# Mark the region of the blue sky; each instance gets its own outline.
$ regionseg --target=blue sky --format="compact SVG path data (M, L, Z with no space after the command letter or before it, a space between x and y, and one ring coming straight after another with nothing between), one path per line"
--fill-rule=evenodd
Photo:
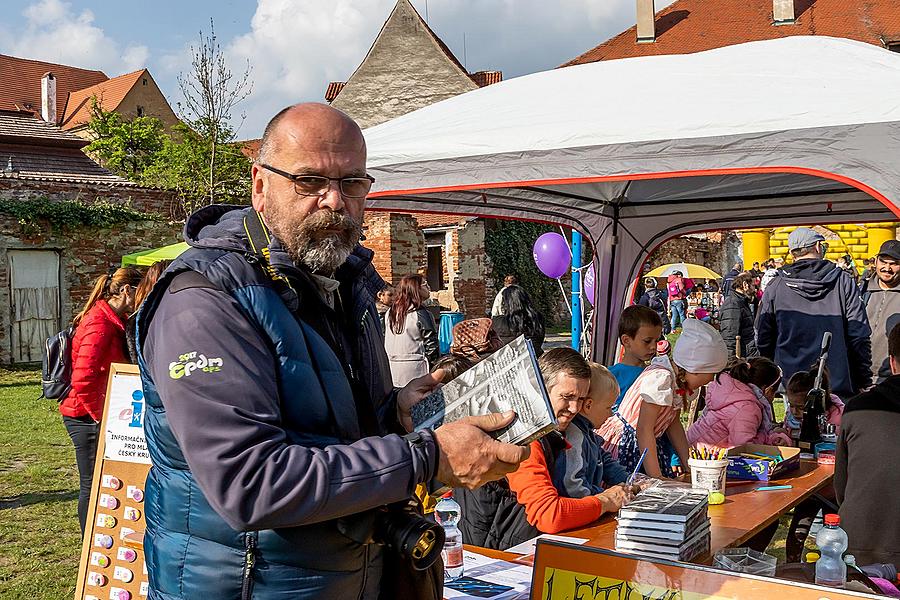
M362 60L396 0L152 0L3 0L4 16L0 26L0 53L102 70L111 77L147 66L174 107L181 96L176 77L190 68L190 46L201 30L208 31L211 17L221 44L236 71L249 61L252 67L253 92L238 109L247 115L238 135L243 138L258 137L269 117L286 104L306 100L320 101L329 80L345 80ZM482 69L502 70L506 78L552 68L634 24L635 0L427 0L429 24L471 71ZM426 16L426 0L412 0L419 13ZM674 0L656 0L657 11Z

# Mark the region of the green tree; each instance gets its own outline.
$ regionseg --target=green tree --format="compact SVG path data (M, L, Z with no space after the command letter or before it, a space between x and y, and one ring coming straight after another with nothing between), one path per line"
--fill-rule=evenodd
M199 46L191 46L192 58L192 70L179 75L178 81L184 100L178 103L181 118L198 137L188 140L191 145L203 143L207 148L203 154L205 168L194 172L195 178L204 172L206 181L202 189L210 204L228 200L235 184L235 179L228 166L235 162L235 152L240 153L233 145L236 131L232 124L233 110L252 92L251 68L248 60L244 72L238 75L229 68L215 33L213 20L211 18L209 35L199 32Z
M155 154L154 161L143 171L140 181L145 184L178 191L185 216L213 201L219 203L244 204L249 202L251 184L249 159L242 154L238 145L220 143L210 146L208 135L183 123L173 126L172 136L164 136L162 148ZM233 133L225 127L223 135L233 137ZM210 178L202 175L212 169Z
M130 180L140 182L145 169L155 161L157 153L163 148L166 137L163 124L157 118L146 116L127 119L115 111L104 111L99 101L92 97L91 102L91 119L86 127L94 140L84 149L88 154L113 173Z
M531 247L540 234L558 230L550 225L520 221L497 220L492 222L485 235L485 253L489 256L492 267L492 278L497 292L502 288L504 277L508 274L514 274L519 278L519 283L528 293L536 309L543 315L547 325L555 325L569 318L563 305L564 298L557 282L543 275L537 268L534 262ZM567 275L563 280L567 290L569 284Z

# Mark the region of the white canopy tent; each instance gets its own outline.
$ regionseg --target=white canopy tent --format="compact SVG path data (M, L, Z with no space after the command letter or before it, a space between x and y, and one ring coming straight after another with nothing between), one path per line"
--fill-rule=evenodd
M635 58L569 67L513 79L443 101L366 130L370 171L377 180L369 201L371 209L443 212L562 223L579 229L593 244L598 267L594 356L609 360L615 346L615 330L628 287L648 254L668 238L689 232L809 223L894 221L900 205L900 55L860 42L824 37L791 37L728 47L697 54Z

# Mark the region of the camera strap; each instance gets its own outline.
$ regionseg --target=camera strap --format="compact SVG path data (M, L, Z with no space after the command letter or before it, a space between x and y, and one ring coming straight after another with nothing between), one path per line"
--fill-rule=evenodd
M252 208L243 218L243 226L253 255L266 273L271 279L282 283L293 289L293 287L287 277L280 274L272 265L269 247L272 239L259 212Z

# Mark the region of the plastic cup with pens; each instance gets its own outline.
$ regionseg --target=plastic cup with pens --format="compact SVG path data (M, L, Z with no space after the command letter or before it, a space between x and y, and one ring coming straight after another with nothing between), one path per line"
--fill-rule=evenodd
M689 465L691 469L691 480L692 488L706 490L709 495L709 504L723 504L725 499L727 467L729 463L727 456L727 449L713 448L692 448L690 450Z

